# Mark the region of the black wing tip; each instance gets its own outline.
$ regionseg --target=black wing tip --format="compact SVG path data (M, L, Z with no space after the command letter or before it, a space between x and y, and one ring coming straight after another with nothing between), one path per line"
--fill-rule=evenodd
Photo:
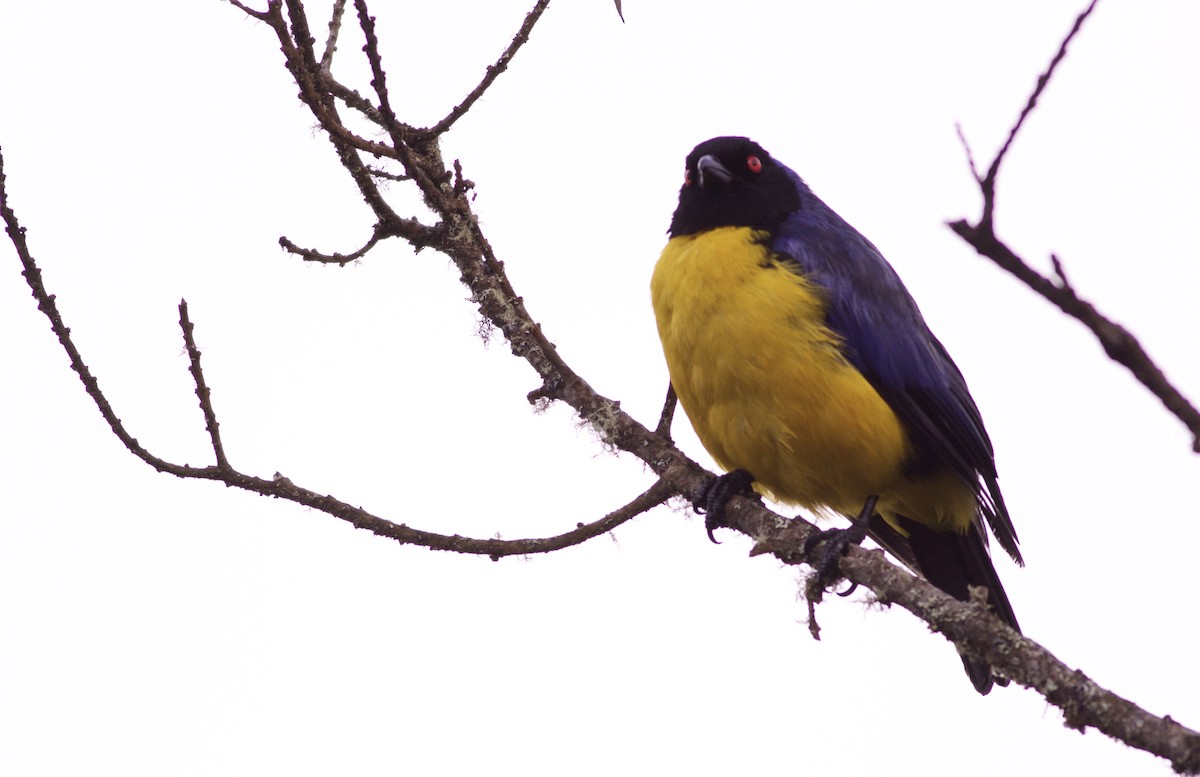
M979 507L997 541L1000 545L1018 566L1024 567L1025 563L1018 546L1019 540L1000 490L997 478L993 475L988 475L983 478L984 489L979 492Z
M969 658L961 654L962 661L967 674L976 691L982 696L988 695L994 686L1005 687L1009 685L1009 679L993 674L990 666L987 662Z
M906 517L900 517L901 525L907 535L907 546L922 575L932 584L961 601L972 601L970 587L983 587L987 592L987 602L994 614L1019 633L1021 629L986 547L984 529L979 523L972 524L965 533L940 532ZM995 676L986 661L962 655L962 660L968 676L976 690L985 696L995 684L1006 685L1007 680Z

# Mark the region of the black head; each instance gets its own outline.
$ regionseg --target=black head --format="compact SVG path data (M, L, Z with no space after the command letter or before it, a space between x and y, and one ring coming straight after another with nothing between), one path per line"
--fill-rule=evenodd
M761 146L744 137L717 137L701 143L687 156L684 183L680 191L679 204L673 216L669 232L672 237L695 234L719 227L730 226L745 227L773 231L787 215L801 207L800 196L792 173L772 158Z

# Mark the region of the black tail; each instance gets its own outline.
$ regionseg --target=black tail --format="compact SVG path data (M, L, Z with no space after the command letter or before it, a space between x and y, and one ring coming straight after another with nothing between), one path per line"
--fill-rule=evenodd
M968 586L984 587L988 593L988 602L994 613L1016 631L1020 631L1014 612L992 563L980 527L974 523L966 533L938 532L908 518L899 518L907 538L877 516L872 521L870 536L908 565L920 573L932 584L961 601L969 601ZM962 656L964 667L976 690L986 695L994 684L1008 685L1007 679L994 676L986 662Z

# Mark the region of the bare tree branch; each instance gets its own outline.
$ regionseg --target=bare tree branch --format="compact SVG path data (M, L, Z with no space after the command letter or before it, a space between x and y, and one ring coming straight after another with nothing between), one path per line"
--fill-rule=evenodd
M488 556L497 559L504 556L551 552L575 545L605 533L662 503L678 491L674 478L660 478L645 492L623 507L591 523L578 523L575 529L552 537L509 540L473 538L425 531L394 523L331 496L320 494L297 485L279 473L268 480L237 471L228 462L219 433L219 424L212 403L186 301L180 303L180 322L196 392L217 462L216 466L196 467L171 463L149 453L126 431L83 360L59 314L53 295L48 293L41 281L41 274L28 248L24 230L9 205L2 152L0 155L0 216L25 268L25 276L39 307L47 317L89 394L116 435L132 453L159 471L185 478L211 480L265 496L284 499L321 511L386 538L431 549Z
M977 251L1017 278L1068 315L1078 320L1093 332L1111 359L1124 366L1163 403L1167 410L1181 420L1193 436L1193 450L1200 454L1200 412L1170 383L1133 334L1099 312L1093 304L1079 297L1062 272L1059 258L1051 257L1060 282L1055 282L1036 271L1001 240L994 231L994 213L997 178L1001 163L1057 67L1065 56L1069 45L1095 7L1097 0L1093 1L1080 13L1045 72L1039 77L1035 88L1003 145L990 165L986 176L980 178L968 143L959 128L959 136L966 150L969 165L983 196L982 216L973 226L965 218L949 223L950 228Z
M75 371L109 427L126 448L137 457L159 471L181 476L196 477L208 472L208 468L201 469L173 464L151 454L127 431L108 401L74 343L57 307L55 296L49 293L44 286L41 273L30 252L25 233L9 203L2 150L0 152L0 215L5 223L7 232L24 267L23 274L38 304L38 308L46 315L57 338L67 354L71 367Z
M890 563L881 551L852 547L839 566L844 577L853 583L869 587L882 604L896 604L913 613L970 655L985 659L1006 678L1035 690L1064 712L1065 726L1082 731L1090 726L1124 743L1168 759L1179 774L1200 774L1200 733L1184 727L1169 717L1159 718L1098 685L1082 672L1066 666L1041 645L1009 628L991 613L984 602L963 603ZM752 500L737 499L731 522L757 542L750 555L769 553L788 564L814 563L801 552L810 530L797 521L784 521Z
M1058 284L1037 272L995 235L990 224L969 225L964 219L950 224L952 230L983 255L1017 278L1068 315L1078 320L1091 330L1111 359L1124 366L1163 403L1168 410L1183 422L1193 436L1193 450L1200 453L1200 413L1169 380L1146 352L1134 335L1099 312L1092 303L1080 298L1061 274ZM1053 261L1062 268L1056 256Z

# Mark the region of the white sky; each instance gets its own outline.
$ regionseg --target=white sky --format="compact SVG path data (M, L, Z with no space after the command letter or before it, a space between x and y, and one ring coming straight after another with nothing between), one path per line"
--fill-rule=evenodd
M715 547L686 509L660 509L578 549L502 563L398 546L311 510L155 473L126 452L102 422L25 287L14 251L0 248L0 438L0 774L24 775L893 774L1170 774L1167 763L1090 733L1069 732L1040 696L1012 686L978 698L951 647L906 613L867 607L861 595L821 606L822 642L808 638L795 570L747 554L749 542L730 533ZM954 125L957 120L986 164L1083 3L935 4L626 1L623 27L608 0L556 0L515 63L444 144L478 186L477 210L519 293L573 367L644 423L655 422L667 382L646 291L690 148L714 134L746 134L761 142L886 253L968 378L997 448L1001 479L1029 566L997 563L1025 633L1122 696L1200 727L1196 626L1197 462L1184 429L1074 324L964 246L943 222L979 212ZM329 251L353 251L369 236L370 215L296 97L271 32L222 2L7 2L0 3L0 136L12 202L77 343L131 433L160 456L199 465L211 461L178 330L176 304L188 299L231 462L248 473L290 479L409 525L447 533L513 538L557 533L622 505L653 480L632 456L610 456L564 407L535 415L523 397L538 381L498 338L486 347L449 260L392 242L349 268L306 266L276 247L278 235ZM999 233L1043 269L1057 251L1079 292L1134 331L1186 395L1200 401L1195 341L1200 110L1200 6L1189 2L1104 2L1088 23L1009 158L1000 180ZM518 27L529 1L375 2L393 96L413 123L432 123L468 91ZM708 462L681 415L674 430L685 451ZM358 73L356 37L338 52L343 75Z

